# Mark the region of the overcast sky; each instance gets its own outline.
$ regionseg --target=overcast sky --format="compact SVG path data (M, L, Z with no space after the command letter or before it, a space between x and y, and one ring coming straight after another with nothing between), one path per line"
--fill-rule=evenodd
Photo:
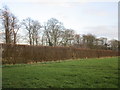
M97 0L99 1L95 0L90 1L86 0L57 0L59 1L55 0L0 0L0 7L1 9L3 5L7 5L13 13L17 16L19 20L26 19L24 18L30 17L33 19L38 20L42 24L45 22L47 22L47 20L53 17L57 19L62 22L66 28L70 28L75 30L77 32L75 33L84 34L90 33L95 35L98 37L106 37L110 39L118 39L118 4L117 0Z

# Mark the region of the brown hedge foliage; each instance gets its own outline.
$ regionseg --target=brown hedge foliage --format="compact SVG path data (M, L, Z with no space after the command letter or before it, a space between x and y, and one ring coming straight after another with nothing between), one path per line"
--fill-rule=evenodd
M107 57L118 56L118 52L113 51L109 50L102 50L80 49L69 47L58 47L42 46L37 46L21 45L16 45L6 44L2 44L3 51L2 52L2 63L5 64L16 64L23 63L36 62L49 61L53 61L69 59L87 58L92 58Z

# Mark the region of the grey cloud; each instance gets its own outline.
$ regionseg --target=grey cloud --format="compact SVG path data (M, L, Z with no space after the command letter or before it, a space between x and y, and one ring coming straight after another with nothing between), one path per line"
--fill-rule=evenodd
M118 27L116 26L97 26L95 27L86 27L84 28L84 32L85 34L90 33L95 35L99 37L107 37L109 39L118 39Z

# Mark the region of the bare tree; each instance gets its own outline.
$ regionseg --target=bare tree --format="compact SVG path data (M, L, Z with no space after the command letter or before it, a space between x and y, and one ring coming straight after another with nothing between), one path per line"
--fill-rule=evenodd
M63 24L56 19L54 18L49 19L46 24L45 26L44 24L44 32L47 38L47 40L49 44L49 46L55 46L59 45L61 34L61 33L64 28Z
M47 25L44 25L44 34L45 36L42 37L42 41L46 35L47 40L46 39L46 44L48 41L49 45L49 46L53 46L52 39L50 33L51 33Z
M23 20L22 23L22 24L28 32L29 40L30 45L36 45L34 44L38 45L39 31L41 27L40 23L36 20L32 20L31 18L27 18Z
M30 18L25 18L27 19L23 19L22 24L28 32L29 40L29 44L32 45L32 26L33 20Z
M7 6L4 6L3 9L0 10L0 18L2 22L3 28L4 26L5 34L5 38L6 44L12 43L11 42L11 13Z
M120 41L114 39L109 41L111 49L117 51L118 50L119 42Z
M40 28L42 27L38 21L33 21L32 28L32 38L33 42L32 40L34 46L35 42L37 46L38 44L39 32Z
M74 42L77 44L80 44L81 40L81 38L79 34L75 34Z
M62 40L61 41L64 46L67 46L72 45L72 41L74 40L74 32L75 34L74 30L70 29L65 29L65 31L63 31L62 38Z
M47 39L47 35L46 37L45 33L42 34L41 42L43 46L48 46ZM50 46L50 45L49 44L49 46Z
M18 20L17 17L13 16L15 15L11 13L7 6L4 6L2 10L1 8L0 15L1 18L0 18L2 22L2 23L5 33L5 40L7 44L11 43L16 44L17 34L17 33L19 29L20 28L18 24Z
M74 39L74 47L81 48L82 42L81 44L82 39L80 35L81 34L75 34Z
M91 34L86 34L88 35L83 35L83 44L88 48L93 48L94 47L94 43L96 39L96 37L95 36Z
M12 20L11 25L13 40L13 43L16 44L17 40L17 34L20 27L20 23L19 25L18 20L13 14L11 17Z

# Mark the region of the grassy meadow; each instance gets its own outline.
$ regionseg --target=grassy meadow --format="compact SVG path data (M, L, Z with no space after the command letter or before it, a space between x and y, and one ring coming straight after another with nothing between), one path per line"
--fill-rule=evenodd
M72 60L69 60L57 62L46 62L29 64L25 64L7 65L3 65L2 70L2 87L5 88L117 88L118 86L118 59L117 57L113 57L111 58L97 58Z

